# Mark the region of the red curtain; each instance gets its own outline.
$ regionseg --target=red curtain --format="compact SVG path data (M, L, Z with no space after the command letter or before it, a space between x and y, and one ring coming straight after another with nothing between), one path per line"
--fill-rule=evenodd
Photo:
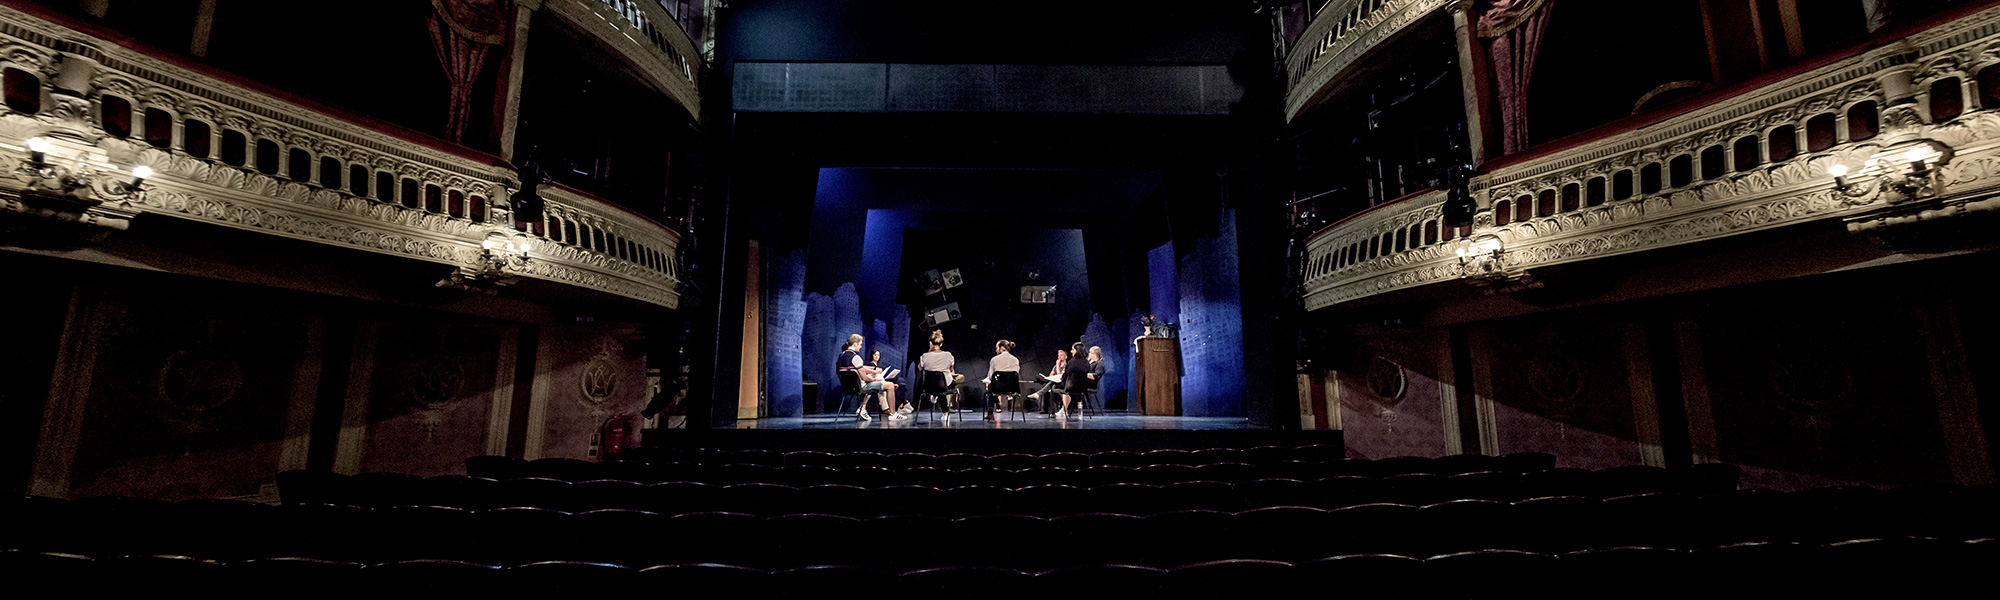
M446 75L449 87L445 136L455 142L462 142L473 104L473 88L483 71L488 53L495 47L504 47L509 33L509 20L512 10L512 0L432 0L436 10L429 18L429 28L434 50Z
M1528 120L1528 93L1535 62L1551 10L1546 0L1491 0L1480 15L1478 26L1480 36L1492 39L1487 47L1493 69L1502 130L1502 153L1511 153L1528 147L1530 143Z

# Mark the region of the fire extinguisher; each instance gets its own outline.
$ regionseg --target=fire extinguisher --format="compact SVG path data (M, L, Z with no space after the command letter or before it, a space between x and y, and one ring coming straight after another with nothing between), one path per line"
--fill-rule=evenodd
M601 459L614 459L623 455L633 444L634 438L636 415L628 414L619 414L604 420L596 437L597 443L593 444L593 454Z

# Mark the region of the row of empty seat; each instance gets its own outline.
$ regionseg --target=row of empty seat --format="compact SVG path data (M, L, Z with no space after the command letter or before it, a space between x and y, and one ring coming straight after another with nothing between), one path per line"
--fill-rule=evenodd
M668 595L679 597L786 597L845 592L892 598L1016 598L1024 594L1163 598L1265 597L1316 589L1343 595L1464 598L1511 594L1669 598L1724 592L1755 597L1812 596L1980 597L1994 588L1990 568L2000 556L2000 543L1992 539L1965 541L1899 538L1852 540L1828 544L1746 543L1689 551L1641 547L1608 547L1558 554L1497 550L1443 554L1424 558L1391 554L1342 555L1294 562L1245 559L1206 561L1167 568L1113 564L1087 564L1040 571L966 565L899 570L850 564L808 566L775 570L723 564L664 564L642 568L591 562L543 561L504 567L481 563L431 560L363 563L290 557L219 561L177 556L91 556L15 551L0 552L0 578L62 582L74 590L107 593L149 593L202 590L219 596L270 595L297 598L350 598L357 594L372 594L530 597L537 594Z
M547 458L530 461L497 456L469 457L465 462L468 475L492 478L540 477L576 481L600 479L647 480L654 470L695 466L758 465L768 467L818 467L841 468L876 467L894 470L927 468L951 470L986 468L1009 470L1052 468L1079 470L1091 467L1140 467L1162 465L1194 466L1224 464L1263 465L1284 462L1324 465L1328 475L1383 476L1417 473L1452 474L1487 471L1530 472L1555 468L1554 455L1530 452L1493 456L1465 454L1437 458L1406 456L1372 460L1346 458L1339 447L1319 445L1269 446L1247 449L1221 448L1194 450L1163 449L1145 452L1109 451L1094 453L1059 452L1044 454L1009 453L996 455L904 453L792 451L640 448L623 459L597 462L565 458Z
M667 513L721 511L769 514L812 512L858 516L903 514L972 515L999 511L1050 516L1086 512L1141 514L1190 509L1232 510L1285 505L1334 508L1379 502L1425 504L1457 499L1515 500L1549 496L1611 497L1651 493L1715 494L1735 490L1734 472L1717 474L1619 468L1596 472L1566 468L1526 474L1491 472L1444 476L1424 474L1380 478L1262 479L1231 483L1198 480L1164 484L1120 483L1087 487L1053 484L1010 486L1023 480L1054 479L1051 473L963 472L960 481L989 481L999 485L861 487L837 484L798 486L762 483L713 484L697 482L642 483L613 480L570 482L538 478L494 480L464 476L413 477L404 475L369 473L351 477L323 472L296 471L280 474L280 497L288 504L342 504L362 506L430 505L467 508L538 507L566 510L633 509Z
M93 554L180 554L218 558L297 556L367 562L419 559L450 559L506 564L544 560L576 560L635 565L706 561L774 567L836 562L904 567L955 565L1050 568L1080 561L1172 565L1227 558L1299 560L1350 553L1434 554L1483 549L1559 552L1610 546L1697 548L1752 541L1826 542L1875 537L2000 538L1992 488L1917 488L1887 491L1831 488L1791 493L1748 491L1705 497L1659 494L1606 499L1555 497L1512 502L1460 500L1429 505L1371 504L1332 510L1286 506L1231 512L1189 510L1143 516L1091 512L1054 518L998 513L959 518L896 516L865 519L825 514L753 515L715 511L672 515L630 510L603 510L574 513L535 508L463 509L429 506L370 508L325 505L273 506L205 500L170 503L105 498L70 501L28 498L6 509L19 524L0 533L0 547Z

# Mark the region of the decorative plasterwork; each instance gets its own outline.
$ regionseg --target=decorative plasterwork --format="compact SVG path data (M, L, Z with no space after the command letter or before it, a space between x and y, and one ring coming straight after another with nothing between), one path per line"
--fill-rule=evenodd
M1322 8L1285 58L1289 84L1286 102L1287 120L1297 117L1310 99L1336 82L1365 55L1407 28L1438 10L1452 4L1456 0L1386 0L1363 17L1358 17L1360 5L1376 0L1347 0Z
M599 42L623 55L628 63L644 78L679 104L698 122L701 114L698 81L702 66L700 55L686 34L658 2L647 0L551 0L543 7L577 30L597 38ZM652 43L648 28L674 49L671 54ZM634 11L651 27L645 27L626 15Z
M94 206L85 217L121 220L143 213L154 213L315 242L452 265L469 265L480 259L481 242L504 218L504 200L517 185L511 167L404 140L132 51L0 6L0 66L23 68L42 77L42 111L31 115L0 108L0 170L12 171L27 155L25 139L53 135L64 140L50 158L96 172L125 172L140 164L155 169L145 192ZM547 204L569 218L612 225L619 236L665 255L658 270L608 255L542 240L531 254L535 264L525 275L604 291L668 307L679 303L672 269L679 234L591 197L555 197ZM342 170L364 166L371 175L385 173L438 187L443 195L462 194L464 203L483 198L494 204L486 223L387 202L185 153L186 119L209 122L216 140L226 131L242 132L252 147L261 139L280 144L280 164L288 164L292 149L306 150L316 180L321 159L334 159ZM173 142L165 149L142 142L136 130L129 140L109 136L99 124L103 96L120 96L133 104L135 128L148 108L160 108L173 116ZM19 180L0 177L0 202L13 207L25 187ZM88 94L57 93L57 79L68 78L70 90L88 89Z
M1944 201L1992 194L2000 179L2000 107L1983 107L1938 125L1909 120L1914 111L1882 110L1883 135L1859 142L1845 142L1845 110L1861 102L1889 105L1878 79L1893 70L1919 65L1914 86L1921 106L1933 79L1966 75L2000 62L2000 9L1993 8L1912 36L1903 42L1821 68L1645 128L1496 169L1474 180L1472 190L1482 207L1475 217L1474 232L1499 235L1506 247L1506 268L1522 270L1683 244L1827 218L1845 218L1881 210L1880 202L1857 205L1844 202L1826 168L1835 164L1858 165L1893 139L1930 138L1955 148L1958 156L1941 174ZM1701 150L1789 125L1803 132L1805 120L1819 114L1839 114L1841 142L1823 151L1807 153L1711 179L1563 213L1495 226L1494 203L1553 190L1688 155L1698 163ZM1334 224L1309 239L1304 295L1309 310L1383 293L1461 278L1452 243L1438 243L1346 263L1332 258L1344 248L1438 218L1444 196L1429 193Z

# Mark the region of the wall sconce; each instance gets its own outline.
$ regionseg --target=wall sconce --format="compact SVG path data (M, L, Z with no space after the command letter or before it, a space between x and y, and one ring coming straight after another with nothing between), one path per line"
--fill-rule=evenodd
M461 267L436 283L436 287L446 287L495 295L499 288L511 285L519 281L521 270L525 268L530 260L527 255L528 243L527 237L503 226L489 232L481 244L481 253L476 265Z
M1541 287L1526 271L1506 269L1505 260L1505 246L1498 235L1487 233L1466 239L1455 251L1458 257L1461 276L1474 285L1486 288L1486 293L1491 294Z
M1955 153L1952 148L1934 140L1924 139L1890 146L1865 162L1859 170L1853 170L1841 163L1827 168L1827 173L1835 177L1835 190L1847 198L1846 203L1852 205L1869 204L1879 197L1892 204L1936 197L1939 186L1938 176L1943 166L1948 165Z
M101 179L97 171L70 168L65 165L50 163L47 155L52 149L52 143L43 137L33 137L26 141L30 154L29 160L16 167L15 176L25 178L30 188L51 195L94 204L106 200L123 199L144 190L144 181L155 173L151 168L143 165L133 167L130 182Z
M1462 245L1455 250L1459 262L1461 275L1467 277L1482 277L1500 271L1504 262L1504 246L1499 236L1489 233L1467 239Z

